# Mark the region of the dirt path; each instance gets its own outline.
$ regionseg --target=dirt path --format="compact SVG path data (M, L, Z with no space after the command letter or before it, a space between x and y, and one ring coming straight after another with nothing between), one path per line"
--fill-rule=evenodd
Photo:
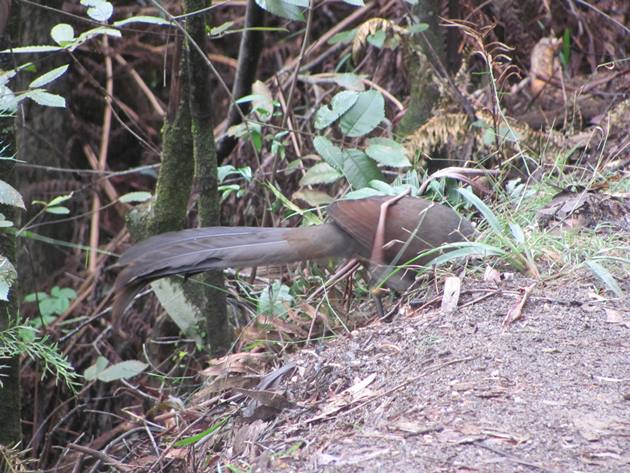
M304 350L289 358L299 369L281 387L298 407L283 410L273 422L256 421L237 428L228 457L255 465L254 471L345 472L621 472L630 470L630 304L626 301L610 302L594 294L592 277L585 273L577 279L564 279L536 286L524 308L522 318L508 327L501 326L505 315L532 281L517 278L503 286L503 291L446 316L435 310L399 315L393 323L372 325L313 350ZM476 298L492 289L488 283L477 282L465 289L475 289L462 302ZM630 282L624 282L624 290L630 294Z

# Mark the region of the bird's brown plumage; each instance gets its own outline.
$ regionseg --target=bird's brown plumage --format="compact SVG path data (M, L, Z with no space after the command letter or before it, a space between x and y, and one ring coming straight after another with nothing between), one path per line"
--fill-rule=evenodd
M115 299L113 308L114 316L119 316L137 293L146 283L159 278L179 274L192 274L231 267L245 267L288 263L332 257L357 257L370 260L381 208L387 197L371 197L365 199L337 201L328 207L328 213L333 222L317 226L293 228L245 227L209 227L172 232L154 236L131 247L120 258L116 266L122 267L114 286ZM402 264L417 257L427 250L449 243L461 241L472 235L474 230L470 223L448 207L419 198L403 197L388 209L385 224L385 246L382 253L385 261L373 261L378 264ZM415 260L416 264L425 264L430 257L425 256Z

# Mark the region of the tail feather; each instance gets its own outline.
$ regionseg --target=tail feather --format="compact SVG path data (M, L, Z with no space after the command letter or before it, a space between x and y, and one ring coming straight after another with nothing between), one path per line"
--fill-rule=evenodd
M115 298L113 308L114 315L120 315L144 285L153 280L177 274L191 275L211 270L218 270L230 267L245 267L275 264L286 264L299 261L332 257L351 256L355 251L352 239L342 230L333 224L326 224L313 227L299 228L219 227L200 228L166 233L152 237L133 246L121 256L116 266L122 267L114 286Z

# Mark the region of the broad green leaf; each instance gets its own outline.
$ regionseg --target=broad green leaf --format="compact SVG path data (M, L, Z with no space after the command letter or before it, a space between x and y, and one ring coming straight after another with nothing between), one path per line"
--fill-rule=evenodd
M34 293L30 293L24 297L24 302L38 302L38 301L48 297L48 294L45 292L36 292Z
M0 85L0 112L4 112L13 113L17 111L17 106L19 102L18 98L15 95L8 87L4 85Z
M299 185L303 186L321 184L329 184L337 181L342 175L341 173L324 161L316 164L308 170L300 180Z
M88 7L87 14L93 19L97 21L103 22L108 20L111 16L113 12L113 7L111 3L107 1L103 0L81 0L81 4Z
M362 136L370 132L379 125L385 117L384 110L384 101L383 96L377 91L372 90L358 93L358 98L355 104L341 117L340 126L342 132L349 137L357 137Z
M262 291L258 299L257 308L257 313L273 316L281 316L287 313L287 306L290 306L293 301L293 298L290 294L290 288L278 281L274 281L273 283Z
M383 176L378 169L375 162L360 150L354 149L348 149L343 152L343 173L346 178L354 190L360 189L369 185L370 181L375 180L384 180Z
M309 4L309 0L284 0L286 3L294 5L300 7L304 8L308 8Z
M344 197L344 199L351 200L361 199L369 197L378 196L382 196L383 193L371 187L364 187L364 188L349 192Z
M119 201L123 203L139 203L148 201L152 197L151 193L143 191L135 191L137 192L132 192L124 194L125 195L120 196Z
M97 379L97 376L109 365L109 361L103 356L99 356L94 364L89 367L84 371L83 375L86 380L91 381Z
M77 45L81 44L94 37L102 35L107 35L112 37L119 38L123 36L120 31L116 29L108 27L102 26L87 31L79 35L76 41Z
M75 290L71 288L61 288L57 286L54 286L51 290L51 295L57 298L64 298L68 300L72 300L72 299L76 298L77 295Z
M143 23L161 25L170 25L171 23L167 20L163 18L154 16L146 16L140 15L125 19L114 22L113 26L119 27L124 26L131 23Z
M191 304L186 298L182 290L181 285L168 279L160 279L151 283L150 286L158 298L159 302L166 311L171 320L176 324L183 334L195 340L199 346L202 342L198 327L203 319L203 317L198 308Z
M74 40L74 30L72 26L64 23L61 23L56 25L51 29L50 34L51 38L60 46L64 46Z
M328 40L328 45L332 45L343 42L347 43L352 41L356 35L356 28L351 30L341 32L334 35Z
M304 201L311 206L316 207L329 204L335 200L330 195L325 192L315 190L303 189L293 193L292 199L300 199Z
M304 21L304 17L302 11L304 9L281 0L256 0L256 4L261 8L275 15L291 20Z
M343 168L343 161L344 159L342 150L325 137L321 136L314 137L313 144L315 149L320 156L330 165L334 168L341 171Z
M400 168L405 167L410 167L411 164L407 158L405 148L394 140L386 138L372 138L367 141L368 145L366 152L368 156L379 163L387 166Z
M384 30L379 30L374 33L370 35L367 36L367 42L373 46L380 49L383 47L386 38L386 34Z
M370 187L376 190L380 193L384 195L389 195L393 196L397 194L394 189L391 185L386 182L379 180L372 180L369 184Z
M0 256L0 300L5 301L9 301L8 297L10 289L17 278L17 272L15 268L11 262L4 256Z
M334 96L331 102L331 106L323 105L317 111L315 118L315 129L321 129L327 127L335 121L342 115L348 111L356 102L358 100L359 94L353 91L342 91Z
M361 92L365 90L365 86L360 76L356 74L352 73L340 73L338 74L334 74L333 78L334 82L340 86L345 88L351 91Z
M20 193L14 188L6 182L0 179L0 204L9 205L23 209L25 209L24 201Z
M68 69L69 65L63 65L48 72L40 76L31 82L28 87L32 89L36 88L41 87L53 81L63 75Z
M21 97L25 97L29 98L40 105L53 107L57 107L64 108L66 104L65 98L56 94L49 93L43 89L36 89L24 93Z
M143 372L148 366L148 364L135 360L129 360L111 365L103 370L97 375L97 379L104 382L109 382L117 380L131 378Z

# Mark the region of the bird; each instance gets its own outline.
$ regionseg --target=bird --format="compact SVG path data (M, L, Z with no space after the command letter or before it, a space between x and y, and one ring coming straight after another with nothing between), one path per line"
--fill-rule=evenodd
M353 200L347 199L334 202L328 206L329 223L295 228L275 227L207 227L168 232L151 237L132 246L121 255L114 267L121 268L113 286L114 300L112 309L114 318L119 317L145 284L160 278L177 275L191 275L212 270L282 264L339 257L355 258L379 268L379 274L385 274L389 268L411 261L422 266L436 255L423 254L444 244L464 241L472 237L475 231L471 223L449 207L421 198L401 195L396 197L376 196ZM400 292L412 283L414 279L393 277L384 284Z

